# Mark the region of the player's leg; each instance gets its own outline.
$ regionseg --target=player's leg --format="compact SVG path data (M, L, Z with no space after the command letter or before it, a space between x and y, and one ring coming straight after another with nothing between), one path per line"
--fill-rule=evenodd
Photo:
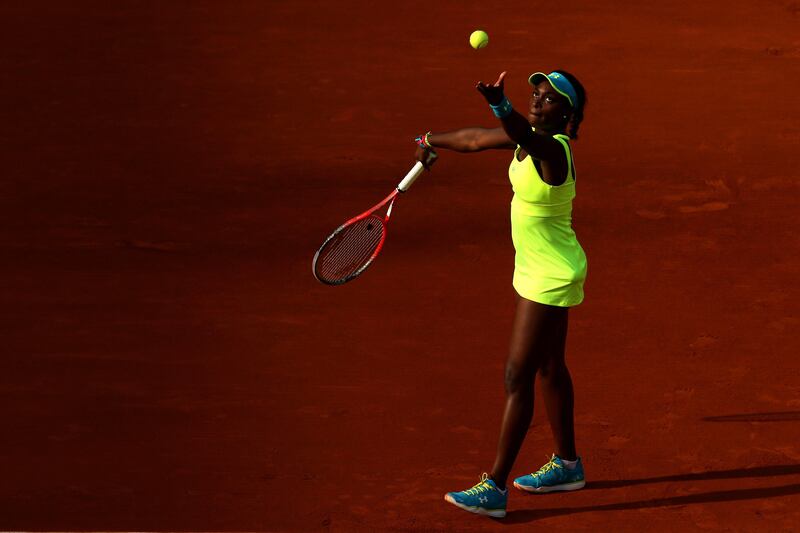
M577 459L574 430L574 396L572 380L565 361L565 349L569 316L565 314L562 322L558 323L552 332L555 345L549 353L550 357L542 364L538 371L539 385L545 405L555 444L555 452L563 460L573 461Z
M481 483L466 491L449 493L445 496L446 500L466 510L498 517L505 516L506 500L506 481L526 435L532 419L534 402L534 384L537 371L544 370L554 385L563 384L564 375L560 367L563 363L568 312L568 308L540 304L520 297L517 303L505 375L506 403L495 462L490 476L482 478ZM561 396L556 395L547 401L552 403L553 412L571 413L571 408L558 410ZM568 490L562 484L553 490ZM571 386L566 397L571 401ZM561 424L561 427L572 428L571 424Z
M577 490L585 485L583 466L575 450L574 421L573 415L574 405L574 397L572 381L565 362L565 351L568 323L568 313L564 312L562 320L554 322L551 331L553 344L538 369L539 384L544 400L555 443L556 452L549 461L537 471L514 480L515 487L530 492L547 492Z
M564 343L560 338L565 328L568 309L538 303L519 297L512 330L510 350L505 373L506 404L500 434L496 458L491 475L499 487L504 488L508 477L531 422L534 404L534 382L537 371L549 360L558 356L552 352L560 350Z
M510 351L506 366L505 381L507 399L495 463L490 476L483 475L480 483L464 491L446 493L445 500L465 510L497 517L505 516L507 497L506 481L531 422L533 410L533 390L536 371L548 357L547 353L559 344L553 340L551 330L558 330L565 310L519 298L512 331Z

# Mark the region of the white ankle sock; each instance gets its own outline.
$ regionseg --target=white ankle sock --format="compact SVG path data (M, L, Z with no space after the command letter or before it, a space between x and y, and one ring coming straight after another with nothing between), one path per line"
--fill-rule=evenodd
M573 461L570 461L562 459L561 461L564 466L567 470L573 470L576 468L578 461L577 459Z

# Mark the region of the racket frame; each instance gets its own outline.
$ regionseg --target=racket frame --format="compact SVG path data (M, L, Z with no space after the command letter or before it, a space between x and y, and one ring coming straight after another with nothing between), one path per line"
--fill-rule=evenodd
M380 202L368 210L346 221L327 237L315 254L312 263L312 272L315 278L323 284L335 286L343 284L357 277L370 265L380 252L386 239L388 224L394 202L400 193L405 193L424 170L423 164L418 160L392 192ZM321 279L317 274L317 262L320 254L331 240L341 233L346 227L370 216L380 217L372 214L388 203L390 204L382 221L383 225L381 238L377 246L367 261L350 275L340 280L333 281Z
M396 188L383 200L370 209L359 215L350 219L338 227L334 232L329 235L317 251L312 262L312 271L315 278L323 284L335 286L343 284L353 279L359 275L370 265L380 252L386 239L387 229L387 223L391 214L391 210L398 193L403 192ZM355 271L346 277L340 280L333 281L322 279L318 276L316 267L320 252L325 249L328 243L343 231L346 227L366 218L372 216L381 218L372 214L384 206L387 202L391 202L385 216L382 221L383 225L381 238L376 248L366 262Z

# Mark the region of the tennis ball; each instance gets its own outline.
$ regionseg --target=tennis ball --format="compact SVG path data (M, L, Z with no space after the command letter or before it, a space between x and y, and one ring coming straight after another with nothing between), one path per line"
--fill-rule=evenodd
M470 45L475 49L479 49L487 46L489 40L489 36L485 31L481 30L477 30L472 32L469 39Z

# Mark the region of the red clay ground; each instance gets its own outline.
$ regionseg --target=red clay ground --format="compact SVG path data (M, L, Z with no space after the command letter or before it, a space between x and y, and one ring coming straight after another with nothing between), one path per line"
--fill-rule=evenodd
M0 530L528 530L531 526L575 530L800 530L800 376L797 371L799 231L797 153L800 131L798 7L794 2L609 3L585 1L556 4L451 2L404 3L330 2L20 2L0 8L2 134L0 309L2 314ZM545 496L512 495L507 520L493 521L463 513L441 500L446 491L469 487L492 462L502 406L502 372L514 302L505 153L447 154L396 206L385 254L360 280L340 288L321 287L310 274L312 253L331 228L384 196L412 163L412 137L422 131L495 124L473 85L507 70L511 102L525 102L529 72L560 67L578 74L591 99L575 151L579 174L574 226L590 260L586 302L572 312L568 351L577 391L577 432L590 484L580 493ZM515 472L537 468L552 451L546 420L538 411ZM467 35L477 27L489 31L491 45L478 53L467 47Z

